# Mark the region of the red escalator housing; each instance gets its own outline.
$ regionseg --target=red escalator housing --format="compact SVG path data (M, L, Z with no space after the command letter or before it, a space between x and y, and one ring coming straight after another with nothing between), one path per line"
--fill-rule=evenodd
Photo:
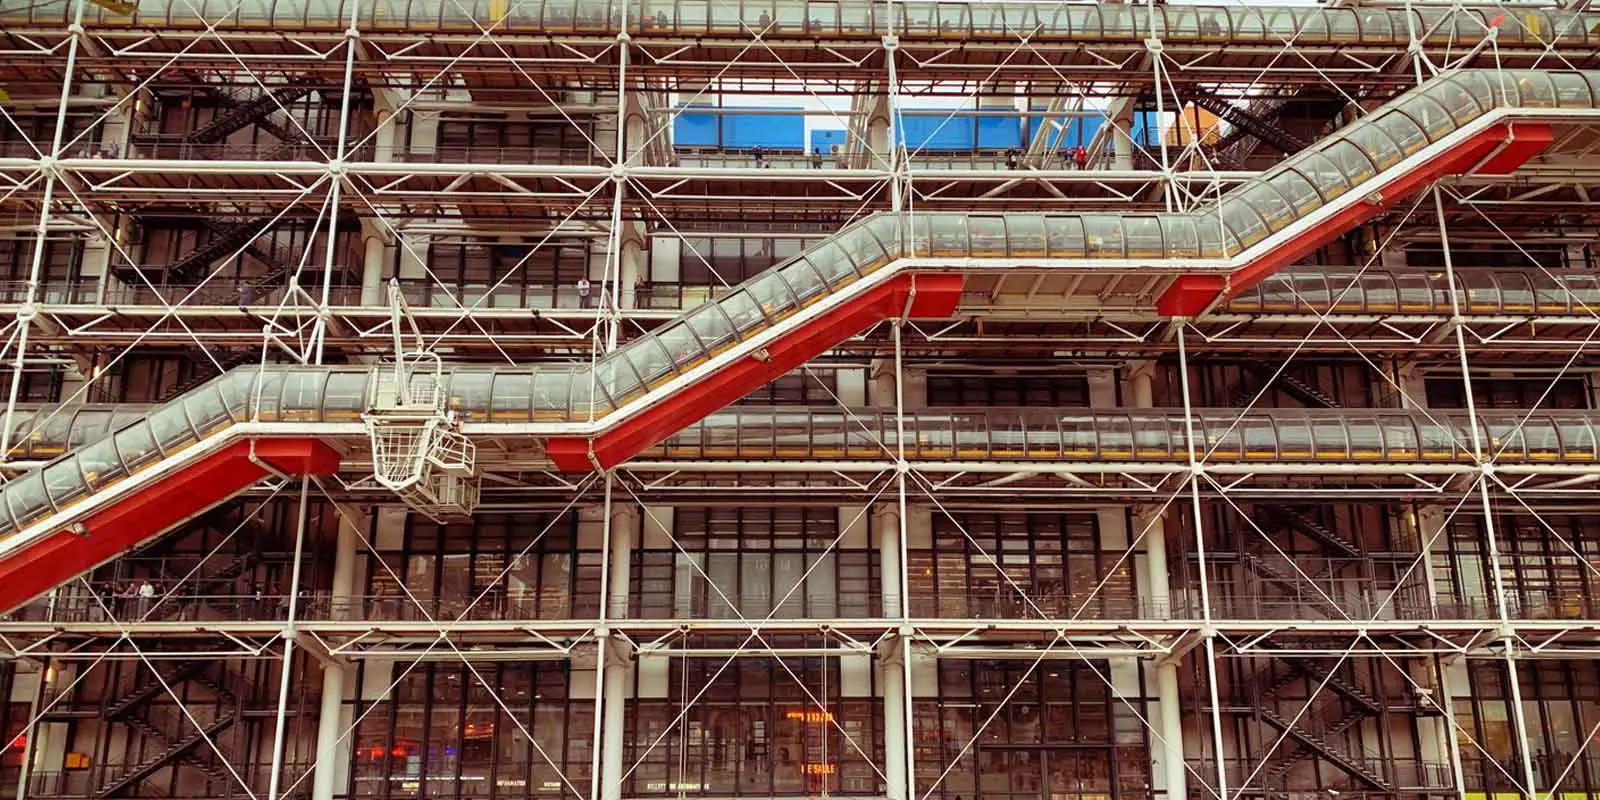
M792 370L879 321L904 316L911 318L947 318L955 313L965 280L959 274L909 274L896 276L785 334L767 346L765 361L747 356L649 407L589 440L581 437L555 437L547 443L547 453L559 469L580 472L610 468L690 424L735 401L768 382Z
M1442 177L1466 173L1501 174L1512 173L1553 141L1553 129L1546 123L1522 122L1499 124L1461 142L1436 158L1384 185L1376 202L1361 201L1320 223L1300 237L1235 270L1231 275L1200 274L1179 276L1157 301L1158 313L1164 316L1196 316L1218 300L1230 298L1279 270L1299 261L1344 233L1394 207L1401 200L1417 193Z
M32 598L138 546L157 535L245 489L271 473L250 459L251 441L236 442L125 496L121 501L84 519L81 534L61 529L0 561L0 610L9 610L25 603ZM274 438L255 440L255 457L281 472L292 475L330 475L337 471L341 459L337 451L322 441L311 438Z

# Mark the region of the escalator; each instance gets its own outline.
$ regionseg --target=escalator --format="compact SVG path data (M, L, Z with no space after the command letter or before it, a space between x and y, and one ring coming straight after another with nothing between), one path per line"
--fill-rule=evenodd
M1171 317L1200 314L1448 174L1512 171L1553 140L1554 123L1600 117L1600 72L1501 72L1462 71L1433 79L1201 209L1182 214L882 214L871 217L590 364L452 374L453 402L462 409L486 406L485 435L503 423L538 441L556 470L581 471L612 468L876 323L895 318L948 318L958 306L967 273L995 270L1053 270L1157 275L1163 281L1155 310ZM340 454L317 434L317 421L359 429L373 399L369 370L244 368L218 378L129 425L3 487L0 532L0 608L104 562L267 477L329 474L338 468ZM1072 457L1057 428L1058 458Z

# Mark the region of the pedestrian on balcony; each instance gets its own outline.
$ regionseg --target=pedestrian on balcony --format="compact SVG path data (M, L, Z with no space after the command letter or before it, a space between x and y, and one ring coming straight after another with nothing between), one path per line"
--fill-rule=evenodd
M150 581L146 580L139 585L136 593L137 599L136 616L141 619L148 614L153 604L154 599L157 595L157 589Z
M1008 169L1015 170L1019 168L1020 155L1018 150L1014 148L1008 150L1006 154L1006 164Z
M132 581L128 581L114 597L115 601L113 605L114 613L120 616L126 616L138 595L138 588Z
M755 166L758 170L765 167L765 150L764 146L757 144L752 149L752 153Z
M1084 146L1080 145L1075 148L1073 155L1073 162L1078 170L1083 170L1087 168L1088 158L1088 151Z
M241 310L247 309L253 302L254 287L246 282L239 287L239 306Z
M578 279L576 286L581 308L590 308L591 304L590 298L591 286L590 282L586 276Z

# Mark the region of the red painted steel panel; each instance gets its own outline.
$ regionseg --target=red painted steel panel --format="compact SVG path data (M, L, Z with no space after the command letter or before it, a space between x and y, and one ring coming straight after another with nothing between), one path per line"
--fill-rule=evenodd
M40 594L138 546L175 525L231 497L270 473L250 459L250 441L239 441L134 491L112 506L83 520L83 533L61 530L0 561L0 611L15 608ZM294 475L328 475L338 471L340 454L322 441L309 438L259 439L255 444L256 457L282 472Z
M550 439L546 450L557 467L569 471L587 471L613 467L670 435L799 366L874 323L906 314L909 318L945 318L954 314L965 281L960 275L938 274L899 275L869 290L776 339L766 349L766 360L746 357L681 390L593 438L561 437Z
M1435 159L1400 176L1383 187L1371 201L1364 200L1322 222L1286 246L1278 248L1237 269L1224 281L1220 276L1205 274L1179 276L1157 301L1158 313L1164 316L1193 316L1202 312L1215 301L1234 296L1275 272L1290 265L1355 227L1394 207L1399 201L1417 193L1442 177L1473 171L1496 174L1511 173L1553 141L1553 133L1549 125L1541 123L1513 123L1494 126L1458 144Z

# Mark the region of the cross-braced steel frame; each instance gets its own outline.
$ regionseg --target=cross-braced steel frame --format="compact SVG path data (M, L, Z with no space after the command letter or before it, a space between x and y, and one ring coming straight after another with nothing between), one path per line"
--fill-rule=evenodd
M1542 521L1547 503L1592 510L1595 471L1573 467L1551 484L1527 485L1543 471L1496 464L1505 444L1482 439L1474 386L1508 354L1546 364L1551 383L1589 371L1600 315L1545 267L1536 267L1572 300L1566 313L1482 311L1459 288L1455 253L1461 233L1515 249L1560 204L1571 241L1587 242L1592 230L1593 145L1582 145L1505 180L1478 176L1431 188L1374 227L1366 257L1329 279L1332 298L1298 297L1299 309L1276 312L1222 306L1198 318L1156 319L1134 285L1076 304L1075 288L1039 295L1040 274L967 298L956 323L895 319L844 345L885 377L877 406L895 419L892 444L860 425L883 453L874 463L638 461L586 478L525 471L518 489L553 510L589 513L599 527L598 614L560 621L479 616L482 593L447 615L417 598L379 555L375 520L344 481L271 478L252 516L273 501L293 503L293 565L281 619L165 620L157 604L132 615L86 578L56 591L95 606L94 618L0 621L0 657L85 679L101 663L141 661L212 751L219 745L155 666L161 659L267 659L279 669L268 770L228 776L251 799L341 795L355 719L340 716L358 663L394 663L382 700L419 664L458 661L501 710L509 709L481 668L500 660L566 660L586 666L593 722L587 780L574 777L510 714L567 794L597 800L620 798L639 764L689 716L707 686L677 686L677 719L631 759L626 744L630 680L650 663L707 661L714 681L742 659L769 658L805 691L807 712L836 729L894 800L928 800L955 763L923 763L914 736L924 671L944 659L1085 664L1144 730L1154 795L1240 798L1346 663L1360 660L1439 698L1435 751L1452 775L1440 791L1468 795L1463 759L1486 747L1457 719L1451 666L1429 687L1413 677L1412 660L1497 662L1509 678L1515 791L1531 800L1559 791L1582 753L1552 775L1538 775L1518 675L1539 659L1595 659L1594 619L1532 619L1515 608L1497 520L1510 513ZM1161 118L1224 86L1240 108L1283 87L1315 87L1348 103L1347 115L1443 70L1502 63L1494 23L1440 46L1434 30L1409 30L1403 48L1352 48L1272 34L1236 64L1226 42L1168 44L1153 21L1161 6L1137 6L1151 22L1138 42L1064 45L1023 26L996 41L931 45L890 27L880 35L798 43L767 22L697 37L633 34L640 7L623 6L620 31L550 34L513 27L520 0L490 4L487 17L451 0L465 22L449 33L371 25L373 2L351 0L338 20L248 32L214 3L174 3L203 27L159 33L101 23L96 2L71 0L70 24L21 26L0 52L11 66L34 59L33 90L54 81L52 134L0 159L0 203L34 243L26 277L9 299L0 354L9 364L0 453L9 453L27 373L64 358L103 371L153 345L181 348L221 370L216 345L256 347L260 358L311 364L382 354L392 332L380 291L386 254L412 265L446 302L410 312L427 346L513 364L537 357L594 358L670 317L633 296L650 230L683 237L746 205L753 220L821 218L838 227L876 211L1116 207L1185 211L1255 173L1211 162L1210 131L1189 128L1136 145L1132 111L1143 102ZM878 560L879 612L864 618L796 619L745 612L695 558L685 560L733 612L726 618L641 619L630 613L631 563L640 530L655 530L689 556L659 512L678 496L774 488L780 473L826 477L801 489L850 501L838 539L870 517ZM1175 358L1187 461L1158 470L1006 463L922 464L907 457L908 377L936 358L984 358L1007 344L1122 371L1122 405L1154 408L1153 358ZM1217 352L1272 352L1274 379L1298 359L1331 354L1358 361L1398 404L1428 414L1418 363L1447 368L1462 380L1469 464L1387 470L1360 463L1333 465L1308 482L1285 483L1281 464L1219 465L1196 430L1195 360ZM1457 515L1480 517L1491 569L1486 607L1461 617L1395 615L1401 585L1354 613L1284 553L1239 500L1318 494L1407 493L1430 510L1406 519L1416 549L1400 568L1434 590L1439 540ZM47 293L47 241L81 235L137 267L118 216L176 205L306 223L326 244L299 254L264 306L210 300L220 266L174 292L139 269L101 275L59 297ZM336 109L331 139L300 128L303 141L289 154L194 150L173 154L102 148L108 126L129 124L147 88L209 75L268 97L294 75L315 75ZM1093 610L1111 570L1064 611L1049 609L963 526L960 507L1100 502L1130 505L1112 570L1137 568L1147 583L1134 605L1115 615ZM574 236L599 243L601 302L532 314L487 302L520 264L473 300L429 269L426 236L506 230L499 217L537 235L531 251ZM789 96L850 132L840 165L752 164L740 153L706 165L676 163L669 142L674 118L717 93ZM1017 116L1017 93L1059 115L1104 118L1087 171L1056 160L1047 135L1027 144L1021 164L952 162L899 134L931 96ZM571 124L585 142L576 156L450 160L396 138L402 122L460 107L463 92L476 107L535 109ZM944 519L987 562L1025 615L981 620L920 616L910 598L913 521L920 513ZM1208 555L1216 506L1274 550L1335 613L1312 618L1254 616L1218 599ZM1335 661L1271 748L1242 760L1225 664L1291 656ZM331 603L355 602L355 560L366 555L404 590L405 613L388 620L309 612L301 571L318 502L336 510ZM861 657L876 665L883 750L854 738L785 659ZM1428 241L1442 253L1442 307L1376 312L1343 304L1402 242ZM313 764L287 764L293 683L308 658L322 669ZM1589 67L1597 55L1555 30L1544 47L1505 56L1537 68ZM360 281L344 284L333 241L346 219L360 220ZM68 692L41 680L27 729L31 734ZM955 754L965 758L1012 699L1013 687ZM1192 552L1194 579L1169 577L1171 548ZM27 797L38 736L27 735L19 791ZM85 106L99 119L77 133L67 120ZM1198 679L1197 692L1180 693L1180 669ZM1363 490L1361 480L1385 473L1387 486ZM28 137L3 103L0 121ZM62 405L89 397L87 380ZM858 409L828 390L847 417ZM992 333L1039 322L1036 332Z

